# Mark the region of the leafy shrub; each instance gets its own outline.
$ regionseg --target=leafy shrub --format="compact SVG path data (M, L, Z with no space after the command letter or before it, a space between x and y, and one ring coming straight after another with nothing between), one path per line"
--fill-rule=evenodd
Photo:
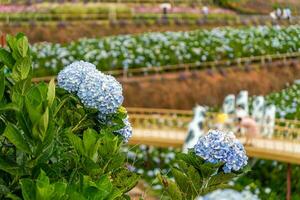
M268 95L266 99L269 103L276 105L276 108L277 116L281 118L290 119L300 119L300 91L300 84L298 83L294 83L294 84L284 89L279 92L275 92Z
M187 200L194 199L200 195L204 195L219 188L226 187L226 183L230 180L248 171L248 167L245 167L248 159L244 149L240 142L234 137L233 133L226 133L219 131L210 131L204 136L200 137L198 142L193 149L189 150L188 154L178 153L175 161L178 166L172 166L171 171L175 181L172 180L160 175L158 176L166 191L172 200ZM208 148L213 147L214 155L210 153ZM205 149L209 151L207 154L200 153ZM232 168L228 167L232 165Z
M42 200L58 199L64 200L73 199L83 200L88 199L118 200L131 198L125 194L134 187L139 179L138 175L128 169L126 161L126 156L121 149L122 145L131 137L131 128L125 108L121 107L123 101L122 88L113 77L105 75L98 71L93 64L81 61L73 63L60 72L58 82L59 89L55 87L54 79L48 84L44 83L32 84L32 68L31 53L26 36L19 34L15 37L8 35L7 39L8 49L0 48L1 69L0 74L0 165L0 199L7 199ZM175 182L159 175L159 177L172 199L191 199L223 186L232 178L242 174L247 159L243 146L232 137L228 137L222 132L212 132L206 137L200 138L198 142L220 145L221 151L214 149L222 159L210 159L200 153L199 145L188 154L177 154L177 166L172 167L172 173L175 178ZM238 154L237 166L232 162ZM210 134L216 137L210 138Z
M124 127L123 119L127 117L125 109L121 107L115 112L107 116L112 123L99 121L97 109L85 107L77 96L60 88L56 88L53 80L48 84L43 83L31 84L32 71L31 64L31 52L26 38L23 34L19 34L15 37L7 36L8 49L0 48L1 68L0 83L0 125L1 129L0 142L0 199L18 199L22 198L26 200L43 199L124 199L128 198L125 193L137 184L139 176L129 171L125 164L126 155L120 150L124 140L116 132Z

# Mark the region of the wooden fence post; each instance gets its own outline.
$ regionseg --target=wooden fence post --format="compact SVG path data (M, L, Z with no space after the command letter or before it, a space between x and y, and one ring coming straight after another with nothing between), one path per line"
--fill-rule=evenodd
M3 32L1 35L1 46L4 47L5 45L5 34Z
M291 165L289 162L287 165L287 189L286 196L286 200L291 200Z

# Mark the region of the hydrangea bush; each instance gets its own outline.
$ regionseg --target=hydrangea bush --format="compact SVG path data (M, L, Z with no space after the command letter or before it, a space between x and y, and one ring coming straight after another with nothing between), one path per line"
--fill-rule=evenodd
M237 140L232 132L227 132L227 133L219 131L213 131L208 131L208 134L200 138L194 148L195 153L202 158L207 161L211 163L217 163L221 162L224 163L223 170L225 173L229 173L232 171L237 171L241 169L247 165L248 158L246 154L245 150L242 144Z
M58 86L64 89L77 95L85 107L95 109L99 112L98 115L99 120L103 123L113 124L111 117L112 114L116 113L121 106L124 98L122 92L122 87L118 81L113 77L109 75L106 75L97 70L95 65L87 62L81 61L76 61L63 69L58 75L57 79L58 81ZM124 127L116 132L123 136L125 141L128 141L132 134L132 129L128 117L123 119Z
M277 115L279 118L290 119L300 119L300 84L299 82L295 82L294 84L286 88L279 92L275 92L267 96L266 97L266 101L275 105L276 105L276 109Z
M36 75L40 76L52 74L56 74L65 66L72 63L76 60L84 60L93 63L100 70L108 70L144 67L153 67L171 65L185 63L194 63L198 64L209 61L224 60L230 60L245 57L295 52L299 52L300 46L300 27L297 25L286 27L280 27L276 26L272 27L263 26L244 28L217 28L210 30L201 30L185 32L147 33L138 36L128 35L109 37L98 39L82 39L66 44L41 43L33 45L33 57Z
M164 186L167 193L170 195L171 199L186 200L194 199L198 196L204 195L219 188L225 187L228 181L248 171L247 160L248 160L244 148L234 136L232 133L217 131L210 131L204 136L200 137L198 142L193 149L190 149L188 154L179 153L176 160L177 166L171 168L172 175L174 176L175 182L159 174L159 178Z
M9 35L7 37L8 48L0 48L0 199L49 200L55 199L68 200L74 199L83 200L87 199L118 200L130 198L127 194L136 184L139 179L138 175L132 172L127 168L126 155L121 148L131 135L131 128L125 108L121 107L123 99L121 86L114 78L107 76L96 70L94 65L82 61L73 63L62 71L59 77L59 87L55 86L54 79L49 84L43 83L35 84L31 83L32 71L31 53L27 39L22 33L14 37ZM90 82L92 75L98 75L92 80L95 82ZM99 120L103 116L106 120Z
M131 198L127 194L137 183L140 177L130 169L126 160L126 156L121 147L131 138L132 130L126 110L122 105L123 99L121 85L112 77L99 72L93 64L82 61L77 61L64 68L58 76L58 88L52 79L49 84L44 83L32 84L32 71L31 53L27 39L22 33L14 37L8 34L7 39L8 48L0 48L0 168L0 199L49 200L55 199L68 200L74 199L83 200L91 199L114 200L123 200ZM199 156L192 150L187 154L177 154L177 165L171 169L175 182L159 175L159 178L173 199L191 199L223 186L225 182L242 173L240 161L229 158L235 152L230 149L226 155L228 160L220 158L221 162L212 161ZM229 145L232 138L224 137L219 142ZM216 141L211 140L211 145Z

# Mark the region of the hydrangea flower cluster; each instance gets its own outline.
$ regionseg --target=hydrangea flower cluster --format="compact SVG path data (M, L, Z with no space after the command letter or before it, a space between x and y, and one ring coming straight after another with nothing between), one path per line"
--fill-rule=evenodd
M210 130L207 134L199 138L198 142L194 147L195 154L201 157L208 162L213 163L224 162L223 170L225 173L229 173L232 171L237 171L243 168L247 163L248 158L246 154L245 150L242 144L237 140L232 132L225 132L214 130Z
M125 127L117 131L117 133L121 135L124 139L125 142L128 142L129 139L132 135L132 127L129 121L128 116L124 121Z
M300 25L291 26L279 28L277 27L261 26L245 28L217 28L210 30L201 30L184 32L146 33L138 36L132 35L125 35L102 38L98 39L86 38L75 41L67 45L51 43L36 43L32 47L34 66L36 71L49 70L48 73L52 73L64 66L67 65L80 58L92 63L98 66L100 70L127 69L142 67L149 67L172 65L183 63L193 63L200 64L207 61L224 60L229 60L252 56L257 56L296 52L300 51Z
M276 110L277 114L280 118L291 119L299 118L300 114L299 116L300 110L299 111L300 103L300 83L299 81L295 81L295 83L279 92L273 93L269 95L266 97L266 101L270 104L272 104L276 105Z
M57 76L58 86L70 92L74 92L77 93L82 82L85 80L86 76L97 73L97 71L96 66L90 63L82 61L76 61L64 68ZM102 72L98 72L99 74Z
M117 109L122 105L124 98L122 94L122 87L118 81L113 77L109 75L106 75L97 70L95 65L87 62L81 61L77 61L65 67L59 74L57 78L58 82L58 86L70 92L77 94L83 104L87 107L97 109L99 112L99 119L107 119L106 115L107 116L110 114L116 113ZM132 128L127 117L124 121L126 126L122 129L117 132L122 135L127 142L130 137L132 132Z
M223 190L219 189L202 197L197 198L196 200L257 200L261 199L258 196L258 195L252 193L248 190L244 190L241 192L236 191L231 189L225 189Z

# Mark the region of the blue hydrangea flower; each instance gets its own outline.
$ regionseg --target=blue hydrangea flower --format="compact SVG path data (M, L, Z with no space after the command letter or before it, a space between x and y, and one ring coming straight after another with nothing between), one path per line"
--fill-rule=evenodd
M116 112L123 102L122 87L118 81L113 77L109 75L105 75L96 69L95 65L87 62L81 61L77 61L64 68L58 75L58 86L70 92L76 93L84 105L88 107L97 109L102 115L112 114Z
M88 107L94 108L98 110L101 114L105 115L115 113L120 106L123 102L122 87L118 81L114 77L107 75L105 75L99 72L96 73L94 72L85 77L85 78L81 83L79 87L77 95L81 99L82 103Z
M98 110L99 112L98 116L100 121L104 121L106 123L110 123L107 122L109 114L116 113L118 108L122 105L124 98L122 94L122 87L120 83L113 77L109 75L105 75L96 69L95 65L87 62L81 61L76 61L68 66L59 73L58 78L58 86L70 92L76 93L79 98L83 104L87 107L94 108ZM132 136L132 128L127 117L124 121L125 127L116 132L123 137L126 142Z
M87 75L95 73L97 71L96 66L90 63L82 61L76 61L66 67L61 71L59 73L57 77L58 85L59 87L64 89L70 92L77 92L80 85L83 81Z
M128 141L132 135L132 127L129 121L128 117L123 120L123 121L125 125L126 126L121 129L116 132L121 135L124 139L125 142L129 142Z
M198 200L260 200L260 199L257 194L254 194L250 191L246 189L240 192L235 190L229 189L222 189L224 190L218 189L202 197L199 197L195 199Z
M248 158L246 154L245 150L242 144L237 140L232 132L225 132L213 130L210 130L207 134L199 138L198 142L194 147L195 154L201 157L208 162L213 163L224 162L223 170L225 173L229 173L232 171L237 171L243 168L247 163Z

